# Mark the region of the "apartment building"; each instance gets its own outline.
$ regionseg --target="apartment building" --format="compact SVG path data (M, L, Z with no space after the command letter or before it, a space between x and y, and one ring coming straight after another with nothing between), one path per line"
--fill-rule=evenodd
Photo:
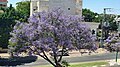
M60 9L64 10L65 13L69 15L78 15L82 16L82 0L31 0L30 13L31 15L36 12L40 12L44 10L45 11L51 10L55 8L62 8Z
M8 1L6 0L0 0L0 8L3 7L3 8L7 7L7 5Z

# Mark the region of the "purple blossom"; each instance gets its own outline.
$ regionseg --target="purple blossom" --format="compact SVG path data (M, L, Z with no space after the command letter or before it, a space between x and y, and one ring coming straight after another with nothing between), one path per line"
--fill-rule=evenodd
M112 49L113 50L118 50L116 49L120 47L120 39L114 35L113 35L111 36L110 36L105 40L106 46L107 47Z
M69 50L75 49L79 50L83 48L91 50L96 50L96 45L94 44L95 36L93 37L91 34L90 28L88 28L88 26L82 23L81 22L81 17L77 16L75 16L65 15L62 10L59 9L48 12L40 12L36 14L35 14L29 18L28 23L18 23L14 26L14 30L11 33L12 37L13 38L9 40L18 44L16 47L17 49L17 47L21 48L21 50L25 49L25 50L29 49L31 51L30 54L35 53L33 52L41 53L36 55L41 55L42 52L44 55L44 51L51 52L49 51L55 52L56 50L56 52L61 48L66 48L71 49ZM26 46L29 46L29 48L26 48ZM16 39L17 41L14 40Z

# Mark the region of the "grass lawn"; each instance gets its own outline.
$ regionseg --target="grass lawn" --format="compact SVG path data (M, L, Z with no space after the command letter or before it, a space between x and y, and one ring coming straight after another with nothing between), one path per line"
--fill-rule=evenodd
M107 65L109 63L104 61L100 61L98 62L89 62L85 63L87 62L83 63L74 63L70 64L70 66L68 67L89 67L94 66ZM54 67L50 65L43 65L41 66L34 66L37 67Z

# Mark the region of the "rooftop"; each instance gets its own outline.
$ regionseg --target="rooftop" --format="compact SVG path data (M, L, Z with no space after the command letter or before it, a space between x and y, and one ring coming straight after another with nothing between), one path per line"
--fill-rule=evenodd
M7 0L0 0L0 2L7 2Z

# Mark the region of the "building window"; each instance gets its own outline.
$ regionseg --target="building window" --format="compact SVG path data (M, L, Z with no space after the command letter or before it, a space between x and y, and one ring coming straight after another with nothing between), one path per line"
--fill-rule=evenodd
M67 9L70 10L70 8Z
M3 5L1 4L0 4L1 7Z
M2 5L5 7L6 7L6 5Z
M35 6L33 7L33 11L35 11L39 8L36 6Z

